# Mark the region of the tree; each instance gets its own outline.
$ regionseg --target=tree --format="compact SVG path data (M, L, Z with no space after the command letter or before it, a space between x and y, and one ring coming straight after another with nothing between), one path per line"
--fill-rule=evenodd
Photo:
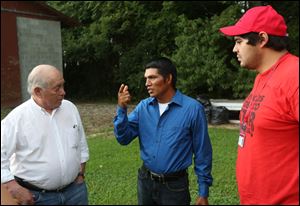
M176 44L178 48L172 57L176 62L178 69L179 76L178 87L186 93L192 96L205 93L211 97L236 98L244 97L251 87L253 82L253 77L255 74L240 68L234 60L232 52L232 41L228 41L225 37L220 34L219 28L225 25L231 25L241 16L240 7L237 5L232 5L226 9L218 16L216 15L211 18L202 19L188 20L185 16L181 16L178 26L181 32L176 38Z
M241 8L247 9L254 4L259 5L268 3L272 5L282 14L286 17L290 36L293 43L291 50L293 54L298 54L299 29L298 24L299 15L298 2L282 1L256 1L153 1L48 1L48 4L66 14L79 20L83 26L72 29L63 29L64 71L66 82L67 97L73 97L84 99L115 98L116 94L121 83L128 84L133 97L137 99L148 96L144 84L144 64L155 57L162 56L170 57L176 63L178 70L178 88L192 96L205 93L212 98L244 98L252 87L255 73L240 68L232 51L233 42L228 40L219 32L219 28L225 26L233 24L242 16Z

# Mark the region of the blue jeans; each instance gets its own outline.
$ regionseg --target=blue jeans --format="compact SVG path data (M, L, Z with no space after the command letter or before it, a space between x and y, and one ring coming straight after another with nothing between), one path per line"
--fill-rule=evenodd
M36 205L88 205L88 196L86 184L85 182L81 183L79 183L73 182L65 191L61 192L37 192L39 191L30 190L34 196L34 200Z
M151 179L148 173L142 167L138 171L138 205L189 205L191 200L190 196L188 174L175 180L162 183Z

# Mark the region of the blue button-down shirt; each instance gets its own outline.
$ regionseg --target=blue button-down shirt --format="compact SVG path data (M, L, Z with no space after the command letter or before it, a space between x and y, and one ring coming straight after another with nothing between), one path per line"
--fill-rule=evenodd
M161 173L165 174L174 172L188 168L192 163L192 158L194 153L194 158L195 172L198 177L199 195L203 197L208 197L209 187L212 183L211 169L212 167L212 148L208 133L206 118L203 106L195 100L183 94L177 90L175 94L164 113L160 117L158 103L156 99L152 97L142 100L131 113L127 117L127 110L120 107L117 108L117 115L114 119L114 132L118 142L123 145L127 145L138 136L140 146L141 158L144 162L145 166L155 173Z

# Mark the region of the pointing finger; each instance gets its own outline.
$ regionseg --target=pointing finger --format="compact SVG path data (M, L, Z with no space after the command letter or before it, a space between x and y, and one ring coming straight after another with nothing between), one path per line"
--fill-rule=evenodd
M121 84L121 85L119 89L119 93L122 93L124 88L124 84Z
M126 84L123 91L124 92L128 91L128 86Z

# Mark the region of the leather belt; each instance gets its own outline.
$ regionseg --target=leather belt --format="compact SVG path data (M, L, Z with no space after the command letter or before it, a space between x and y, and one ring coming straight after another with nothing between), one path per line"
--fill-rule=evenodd
M43 189L31 184L23 179L16 176L14 176L14 177L18 184L30 190L39 191L37 192L52 193L50 192L54 193L52 192L62 192L66 190L73 182L64 187L52 190L49 190Z
M158 174L153 172L147 168L143 165L142 168L144 170L147 172L151 180L156 181L161 183L165 183L165 182L178 180L181 177L183 177L187 175L188 174L186 168L185 170L181 170L173 173L163 174Z

